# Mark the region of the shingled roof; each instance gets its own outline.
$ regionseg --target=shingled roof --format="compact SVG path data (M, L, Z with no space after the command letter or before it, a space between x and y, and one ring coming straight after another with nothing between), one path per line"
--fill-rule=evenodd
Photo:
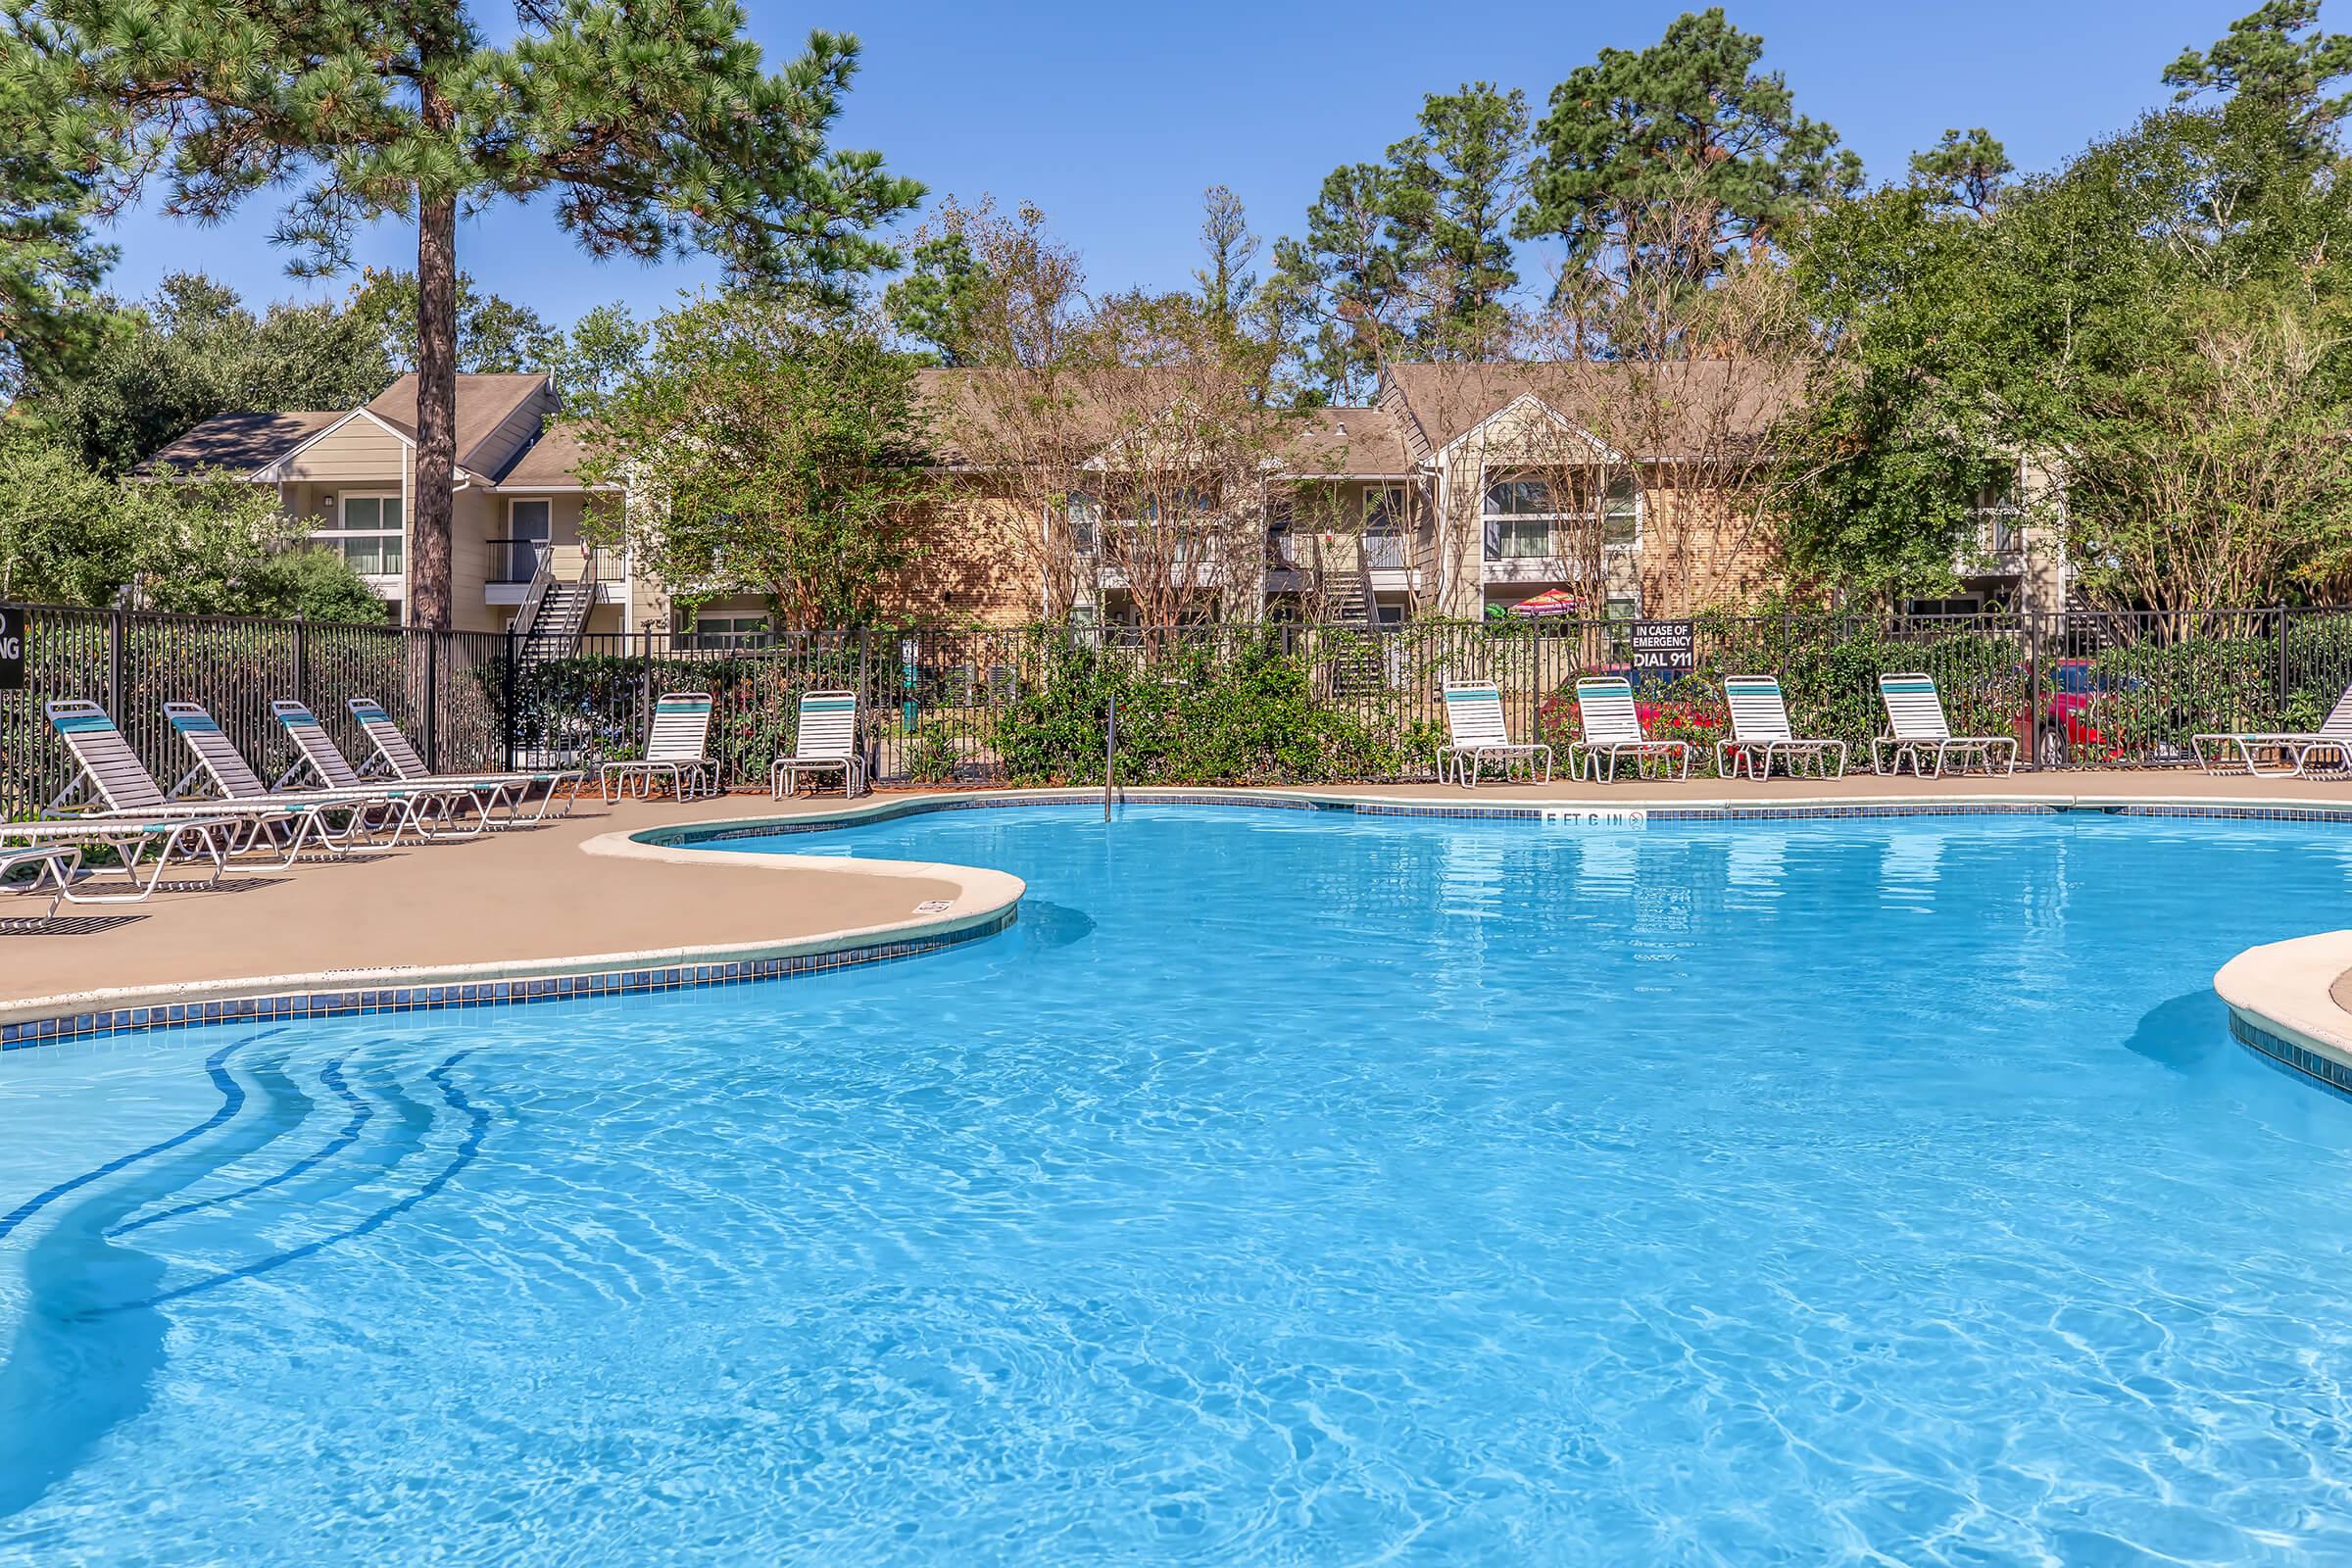
M1391 368L1386 409L1415 421L1433 449L1442 449L1522 397L1534 396L1565 420L1637 457L1665 460L1696 457L1723 441L1758 439L1793 403L1802 388L1799 377L1750 364L1715 358L1654 363L1578 362L1551 364L1401 365Z
M539 372L506 372L457 375L455 459L461 466L470 466L466 460L523 402L535 395L548 379ZM414 443L416 438L417 379L414 371L401 375L366 406L368 412Z
M1387 475L1406 472L1408 466L1394 418L1378 408L1334 407L1280 413L1273 436L1277 456L1297 473ZM919 371L916 384L933 421L935 444L950 464L1000 461L1011 454L989 451L990 441L969 439L1004 418L1004 411L1042 394L1037 386L1006 371L983 368L931 369ZM1170 405L1184 397L1188 376L1182 371L1120 369L1094 374L1070 373L1054 382L1052 395L1059 401L1066 423L1061 435L1074 443L1109 442L1140 419L1161 396Z
M242 473L264 466L304 440L345 416L333 410L270 413L228 413L205 419L152 455L133 471L149 475L167 468L186 473L202 469L222 469Z
M572 487L581 484L577 469L584 457L578 424L560 419L550 419L539 435L495 481L501 490L530 490Z

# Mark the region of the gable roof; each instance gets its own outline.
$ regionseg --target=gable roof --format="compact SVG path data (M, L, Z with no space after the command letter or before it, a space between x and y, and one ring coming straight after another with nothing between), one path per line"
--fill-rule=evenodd
M205 419L153 454L132 471L150 475L167 467L182 471L215 468L245 472L265 466L345 416L337 411L301 411L276 413L227 413Z
M537 372L510 372L457 375L455 461L460 467L471 467L469 458L507 418L547 384L547 375ZM398 376L385 390L365 406L365 411L414 444L416 440L417 377L414 371Z
M496 476L496 487L505 491L569 489L582 486L576 470L584 456L579 426L570 420L551 419L545 422L539 435L520 452L503 474Z
M1563 419L1612 448L1623 448L1639 459L1670 460L1702 456L1712 444L1760 438L1802 391L1799 375L1716 358L1648 363L1588 362L1391 366L1382 406L1411 422L1434 450L1447 447L1522 398L1533 396Z
M1273 452L1294 474L1389 475L1409 471L1396 421L1380 408L1329 407L1280 413L1284 425L1274 432ZM1091 443L1110 444L1145 417L1162 393L1170 406L1185 400L1189 375L1185 371L1120 368L1094 373L1072 372L1061 376L1053 389L1063 410L1063 424L1056 437L1081 447ZM917 372L917 391L931 416L935 446L951 465L1002 460L1011 454L976 453L957 436L982 431L1002 421L1004 409L1039 395L1011 372L983 368L929 368Z

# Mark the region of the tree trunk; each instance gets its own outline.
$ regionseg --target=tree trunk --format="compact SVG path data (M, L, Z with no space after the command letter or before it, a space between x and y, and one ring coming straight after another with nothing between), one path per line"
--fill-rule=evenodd
M450 627L452 614L451 564L455 463L456 268L455 264L455 197L427 197L420 201L417 263L418 293L416 381L417 385L416 477L414 502L411 624L438 629Z

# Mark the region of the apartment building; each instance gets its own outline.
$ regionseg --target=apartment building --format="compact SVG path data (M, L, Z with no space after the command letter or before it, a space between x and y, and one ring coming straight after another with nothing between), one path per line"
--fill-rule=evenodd
M989 371L932 370L922 375L953 498L920 521L917 564L884 591L884 616L901 624L1015 625L1060 615L1120 625L1166 617L1395 623L1413 616L1480 618L1545 596L1594 617L1663 619L1746 601L1772 584L1779 554L1753 500L1763 435L1792 388L1741 364L1694 359L1670 365L1399 365L1383 376L1374 404L1267 414L1247 458L1195 480L1152 452L1155 398L1174 411L1184 400L1182 377L1126 371L1117 396L1081 378L1057 390L1055 473L1007 476L1042 440L999 428L1032 394L990 396ZM542 374L460 376L453 551L454 623L462 629L587 633L666 628L711 647L760 645L778 630L762 597L738 594L676 610L659 584L633 577L620 552L593 550L582 537L581 451ZM341 551L397 611L413 599L416 382L404 375L362 409L220 416L155 453L149 470L224 469L272 488L319 546ZM2057 608L2066 593L2065 565L2038 505L2055 483L2045 470L2021 463L2016 484L1986 499L1978 540L1962 550L1959 596L1917 609Z

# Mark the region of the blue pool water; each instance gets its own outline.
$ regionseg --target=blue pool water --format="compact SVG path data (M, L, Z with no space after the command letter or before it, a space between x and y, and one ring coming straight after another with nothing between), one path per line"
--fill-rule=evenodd
M13 1563L433 1563L2308 1562L2352 1556L2352 1106L2231 1043L2209 975L2246 944L2347 923L2352 833L2274 824L1966 818L1592 829L1186 808L1047 809L933 815L769 847L1000 865L1030 881L1015 929L912 961L763 986L523 1008L197 1031L0 1057L0 1559Z

